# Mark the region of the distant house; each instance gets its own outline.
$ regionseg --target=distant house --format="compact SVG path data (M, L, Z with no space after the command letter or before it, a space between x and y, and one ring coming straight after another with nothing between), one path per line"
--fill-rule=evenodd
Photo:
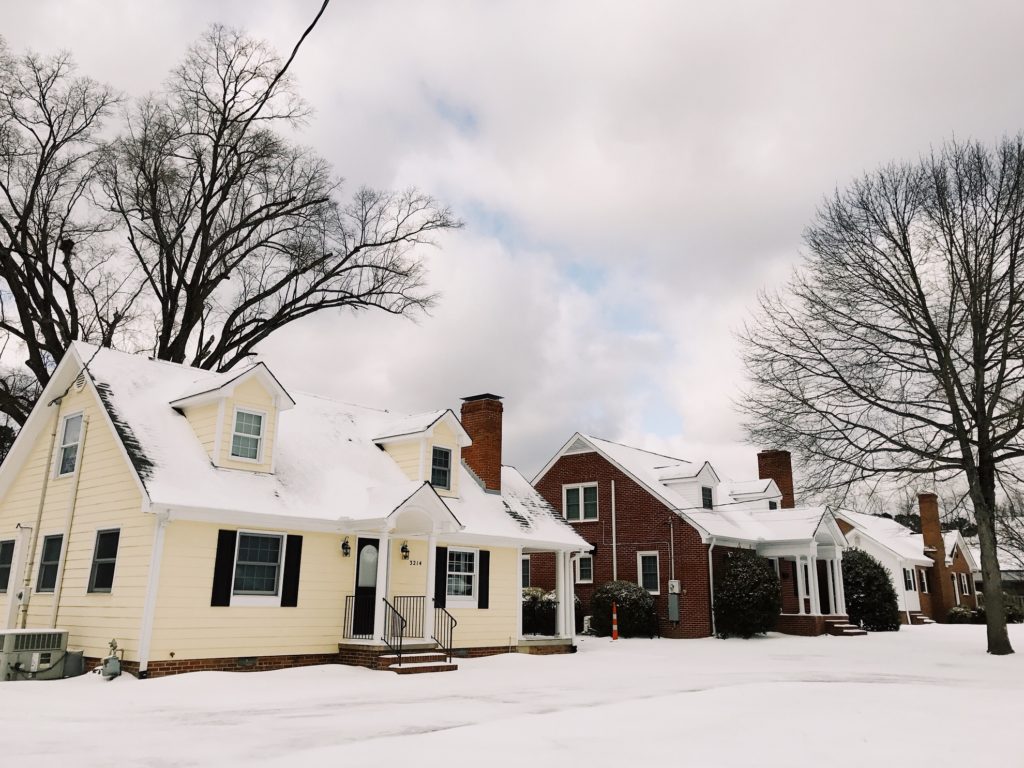
M574 566L576 589L586 615L595 589L609 580L638 582L654 596L662 637L694 638L712 635L714 580L719 577L726 560L741 550L751 550L773 562L782 583L783 613L778 625L781 631L804 635L861 633L847 624L842 584L842 554L847 542L835 518L826 507L795 507L790 456L785 450L759 453L759 479L741 482L724 482L710 463L687 461L577 433L550 459L534 480L535 488L594 548L577 556ZM555 584L552 558L534 554L523 567L533 585L550 588Z
M221 374L74 343L63 358L0 470L0 627L64 628L70 632L70 645L96 660L113 638L124 651L125 668L146 677L200 669L259 669L328 662L380 665L398 646L474 655L541 648L546 652L573 650L571 555L591 549L514 468L501 466L503 405L493 394L464 398L460 417L447 408L409 416L288 392L264 363ZM521 624L521 557L543 551L558 569L560 611L547 638L523 638Z
M1015 550L1012 543L1004 539L998 542L997 553L1003 591L1017 608L1024 612L1024 553ZM966 538L967 547L977 567L973 574L975 593L979 606L983 605L984 600L982 575L980 566L981 562L980 545L977 537ZM1017 525L1020 521L1011 521L1007 524Z
M978 607L973 575L977 564L960 531L941 532L937 497L931 493L919 494L918 503L923 533L918 534L889 518L846 511L837 512L837 518L851 546L865 551L880 561L889 572L896 592L902 622L916 624L932 621L944 622L950 609L962 605L972 609Z

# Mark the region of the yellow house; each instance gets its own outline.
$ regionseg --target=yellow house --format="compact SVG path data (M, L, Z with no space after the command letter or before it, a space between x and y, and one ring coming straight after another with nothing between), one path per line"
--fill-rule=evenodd
M408 416L307 395L291 395L263 363L227 373L210 372L75 342L65 355L0 469L0 627L68 630L70 648L82 648L90 662L104 656L112 638L124 652L124 667L142 677L194 670L264 669L335 661L403 670L451 669L451 657L515 651L570 652L574 633L572 557L592 548L563 521L515 469L501 465L502 403L492 394L463 399L461 418L448 409ZM549 636L523 636L521 594L523 557L534 552L553 552L557 566L557 608Z

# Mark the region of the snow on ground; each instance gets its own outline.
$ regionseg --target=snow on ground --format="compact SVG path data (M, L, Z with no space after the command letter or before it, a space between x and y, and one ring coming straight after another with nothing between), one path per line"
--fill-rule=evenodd
M984 627L935 625L858 638L802 638L777 635L751 640L580 640L580 653L568 657L512 655L461 661L459 672L406 676L347 667L327 666L259 673L197 673L143 682L125 677L108 683L94 675L64 681L0 683L0 722L4 723L0 765L153 766L231 765L466 766L637 765L652 759L690 766L802 766L826 762L831 766L1021 766L1024 759L1016 734L1024 685L1024 655L998 658L984 654ZM983 709L995 739L975 737ZM1013 626L1010 637L1024 653L1024 626Z

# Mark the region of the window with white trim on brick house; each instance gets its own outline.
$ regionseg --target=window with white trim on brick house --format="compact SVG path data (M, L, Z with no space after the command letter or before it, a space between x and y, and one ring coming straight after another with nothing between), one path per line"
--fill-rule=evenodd
M587 483L585 484L567 485L563 486L563 513L566 520L572 522L598 520L598 488L596 483Z
M637 553L637 561L638 583L650 593L656 595L660 593L659 553L655 551Z
M527 588L530 586L530 555L523 555L521 558L521 588Z
M919 573L919 582L921 590L920 591L924 594L929 594L930 591L929 586L929 580L928 573L927 569L921 569Z
M586 584L593 583L593 557L589 554L581 554L577 557L576 564L576 583Z

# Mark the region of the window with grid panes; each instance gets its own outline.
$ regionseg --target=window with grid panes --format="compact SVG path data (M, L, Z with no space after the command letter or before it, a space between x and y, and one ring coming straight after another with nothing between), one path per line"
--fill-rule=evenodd
M263 428L263 414L241 410L235 412L235 422L231 446L231 457L257 461L261 458L260 453Z
M278 535L239 533L238 538L233 592L237 595L276 595L278 591L282 550L282 536Z
M432 451L431 480L431 485L438 488L447 489L451 489L451 450L444 448L434 447Z
M98 531L96 539L88 591L95 593L106 593L111 592L119 542L119 530Z
M82 418L81 414L65 417L61 437L61 443L59 455L58 475L65 475L73 473L76 467L81 436Z
M475 594L476 574L476 551L462 550L449 548L447 570L447 596L457 598L473 598Z

